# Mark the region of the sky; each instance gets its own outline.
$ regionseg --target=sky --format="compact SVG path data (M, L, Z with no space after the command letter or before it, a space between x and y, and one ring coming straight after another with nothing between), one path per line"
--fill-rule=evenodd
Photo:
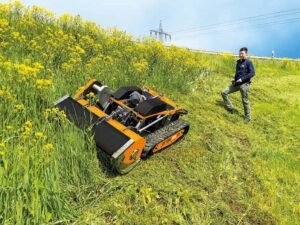
M172 34L172 41L166 44L171 44L196 49L212 51L228 52L237 53L240 47L248 47L250 55L265 56L271 56L274 49L276 57L300 58L300 0L255 0L247 1L225 0L154 0L72 0L39 0L21 0L22 4L27 6L34 5L42 6L55 13L59 16L64 13L76 15L80 15L83 19L95 22L105 28L110 27L116 27L136 37L140 37L149 36L149 30L158 28L161 20L165 32ZM238 21L247 17L251 17L265 14L295 9L289 15L281 16L274 14L271 17L264 20L249 21L241 21L235 25L227 25L223 23L230 21ZM219 24L216 30L207 30L207 26L212 24ZM177 33L175 32L185 30L185 33ZM190 32L193 27L197 32ZM7 2L4 0L0 0L0 2Z

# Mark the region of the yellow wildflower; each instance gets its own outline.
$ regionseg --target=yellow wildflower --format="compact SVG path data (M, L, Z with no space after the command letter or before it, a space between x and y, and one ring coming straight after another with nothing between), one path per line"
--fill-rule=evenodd
M43 137L43 133L41 132L35 132L35 136L38 137Z
M6 147L4 146L6 145L2 142L0 142L0 148Z
M46 138L48 137L41 132L35 132L35 137L44 139L48 139Z
M66 118L66 116L65 112L60 110L56 107L52 108L49 108L44 111L44 115L46 119L52 119L57 120L55 121L61 120Z
M33 49L35 49L38 45L36 41L35 40L31 40L29 43L29 46ZM43 54L45 54L44 52Z
M148 62L146 60L142 60L139 62L137 62L133 64L134 67L136 71L140 73L142 72L146 72L149 68Z
M9 43L7 42L1 41L0 43L0 47L1 47L5 48Z
M35 62L34 64L33 62L33 67L39 70L44 69L44 66L39 63Z
M25 108L23 104L17 104L16 106L15 104L15 109L18 110L23 110Z
M32 122L33 121L29 120L25 122L24 125L31 128L32 126Z
M31 134L32 126L32 121L29 120L25 122L23 127L22 130L22 134L25 136L29 136L30 132Z
M9 23L6 19L0 19L0 27L6 27L10 24Z
M5 19L0 19L0 36L1 36L7 32L9 28L9 22ZM5 47L3 46L4 42L5 41L1 40L0 46Z
M293 207L293 211L297 214L300 215L300 204L298 204Z
M91 92L85 96L88 98L92 98L96 95L92 92Z
M11 61L7 60L9 61L5 61L3 64L4 68L8 71L12 71L14 69L14 65Z
M61 65L62 69L67 70L65 71L72 69L72 65L71 65L68 63L64 63Z
M75 49L75 51L81 54L84 54L85 52L85 50L79 46L76 46Z
M46 79L37 79L36 82L36 86L38 89L42 89L50 87L52 84L52 80Z
M54 148L53 144L49 143L44 145L44 150L49 151L54 150Z
M63 14L59 17L59 21L65 23L71 22L73 20L73 16L69 14L65 13Z
M4 151L0 151L0 163L1 163L1 158L3 158L5 156L6 152ZM0 164L0 165L1 165L1 164Z
M12 39L16 40L17 41L22 42L26 41L26 37L22 34L21 34L18 32L12 32Z
M32 76L32 77L36 77L37 75L40 71L40 69L38 68L31 67L24 64L16 64L14 65L15 69L17 69L19 75L21 75L23 81L24 80L25 80Z
M44 111L44 115L48 120L49 115L50 115L52 110L50 109L52 108L49 108Z
M23 134L24 136L28 136L31 132L31 128L29 127L24 127L23 130Z
M9 125L8 126L7 124L6 129L9 130L13 129L13 126Z
M0 89L0 97L4 99L9 100L13 99L13 96L9 91L4 89Z

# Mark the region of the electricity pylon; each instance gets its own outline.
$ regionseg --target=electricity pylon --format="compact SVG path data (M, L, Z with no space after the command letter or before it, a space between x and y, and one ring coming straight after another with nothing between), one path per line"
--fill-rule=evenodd
M164 31L162 27L162 21L160 21L159 29L157 30L150 30L150 36L152 37L154 33L154 36L162 42L165 40L165 41L169 41L167 40L171 41L171 35L165 32Z

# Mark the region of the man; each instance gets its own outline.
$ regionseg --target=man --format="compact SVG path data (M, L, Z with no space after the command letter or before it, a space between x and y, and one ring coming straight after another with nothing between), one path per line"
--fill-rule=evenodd
M251 122L250 121L251 117L250 116L250 106L248 98L251 79L255 74L253 63L247 58L248 50L246 47L244 47L240 49L239 54L239 60L237 60L236 67L236 72L234 77L232 80L232 84L222 91L221 94L223 98L225 105L226 109L231 113L235 112L234 111L232 104L228 98L228 94L230 94L234 92L240 91L242 99L244 109L245 117L245 123Z

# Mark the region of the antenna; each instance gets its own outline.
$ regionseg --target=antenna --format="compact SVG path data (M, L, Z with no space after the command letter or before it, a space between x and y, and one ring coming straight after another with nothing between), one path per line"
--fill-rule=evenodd
M150 36L153 37L153 36L157 39L159 39L162 43L165 39L165 41L169 41L167 40L171 41L171 35L165 32L164 31L162 26L162 22L160 19L159 29L157 30L150 30Z

